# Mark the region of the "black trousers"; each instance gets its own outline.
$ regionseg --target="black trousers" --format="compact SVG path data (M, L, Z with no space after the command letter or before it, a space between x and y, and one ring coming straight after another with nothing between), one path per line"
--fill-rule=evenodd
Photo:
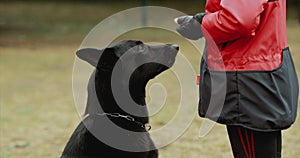
M282 139L281 132L282 131L266 132L256 131L252 130L239 126L231 126L227 125L227 130L234 158L281 158Z

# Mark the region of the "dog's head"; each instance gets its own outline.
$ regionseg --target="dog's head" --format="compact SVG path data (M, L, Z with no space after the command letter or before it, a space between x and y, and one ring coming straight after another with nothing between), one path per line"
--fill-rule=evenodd
M111 73L115 67L118 61L120 79L122 78L122 75L129 75L126 73L130 73L131 77L130 82L135 83L141 82L145 83L170 67L174 64L175 58L179 48L178 45L173 44L151 45L147 45L140 41L130 40L125 40L111 44L106 48L101 50L90 48L86 48L78 50L76 54L81 59L88 62L92 65L97 68L100 73Z
M174 64L177 53L179 49L177 45L170 44L152 45L147 45L140 41L130 40L125 40L114 43L107 47L101 50L92 48L84 48L77 51L77 56L81 59L93 65L96 69L91 78L89 83L88 94L89 92L88 98L90 102L94 102L96 97L93 97L96 91L98 100L105 112L114 112L119 111L118 107L113 105L118 105L115 101L112 91L113 88L117 88L118 91L125 94L129 90L131 97L138 105L145 105L145 87L148 81L169 68ZM88 105L85 113L91 113L97 111ZM103 105L107 105L108 103L111 107L103 107ZM121 98L125 100L129 97ZM124 103L130 106L130 103Z

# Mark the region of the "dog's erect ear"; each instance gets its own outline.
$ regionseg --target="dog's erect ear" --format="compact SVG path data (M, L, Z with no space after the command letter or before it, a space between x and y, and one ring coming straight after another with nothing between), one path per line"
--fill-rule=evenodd
M83 60L87 62L93 66L96 67L102 53L102 50L100 50L92 48L85 48L78 50L76 53L77 57L78 57Z

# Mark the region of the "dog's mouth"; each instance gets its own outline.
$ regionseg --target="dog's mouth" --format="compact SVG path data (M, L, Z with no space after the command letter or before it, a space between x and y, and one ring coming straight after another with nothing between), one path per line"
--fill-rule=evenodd
M175 59L177 55L179 49L178 45L174 45L174 44L170 46L170 50L167 54L166 57L167 61L166 62L166 66L169 68L173 66L175 62Z
M143 65L141 68L141 73L142 71L144 75L149 76L146 78L153 78L164 71L170 68L174 65L175 61L179 48L179 46L175 44L167 44L163 46L159 46L153 49L152 50L152 51L147 52L146 56L142 56L143 58L147 58L153 59L153 62L149 62L144 64ZM142 60L144 59L140 59L138 60Z
M160 64L159 65L159 66L156 70L157 74L158 73L162 72L170 68L174 65L176 56L177 54L177 52L174 53L173 51L172 55L167 55L167 60L163 62Z
M177 56L175 56L169 59L168 60L166 63L168 67L172 67L173 66L175 62L175 57Z

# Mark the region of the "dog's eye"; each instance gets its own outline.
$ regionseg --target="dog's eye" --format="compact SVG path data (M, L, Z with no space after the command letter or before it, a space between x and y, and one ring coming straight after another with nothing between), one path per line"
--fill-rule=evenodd
M141 45L138 45L138 52L140 53L144 52L146 48L145 47L143 44L139 44Z

